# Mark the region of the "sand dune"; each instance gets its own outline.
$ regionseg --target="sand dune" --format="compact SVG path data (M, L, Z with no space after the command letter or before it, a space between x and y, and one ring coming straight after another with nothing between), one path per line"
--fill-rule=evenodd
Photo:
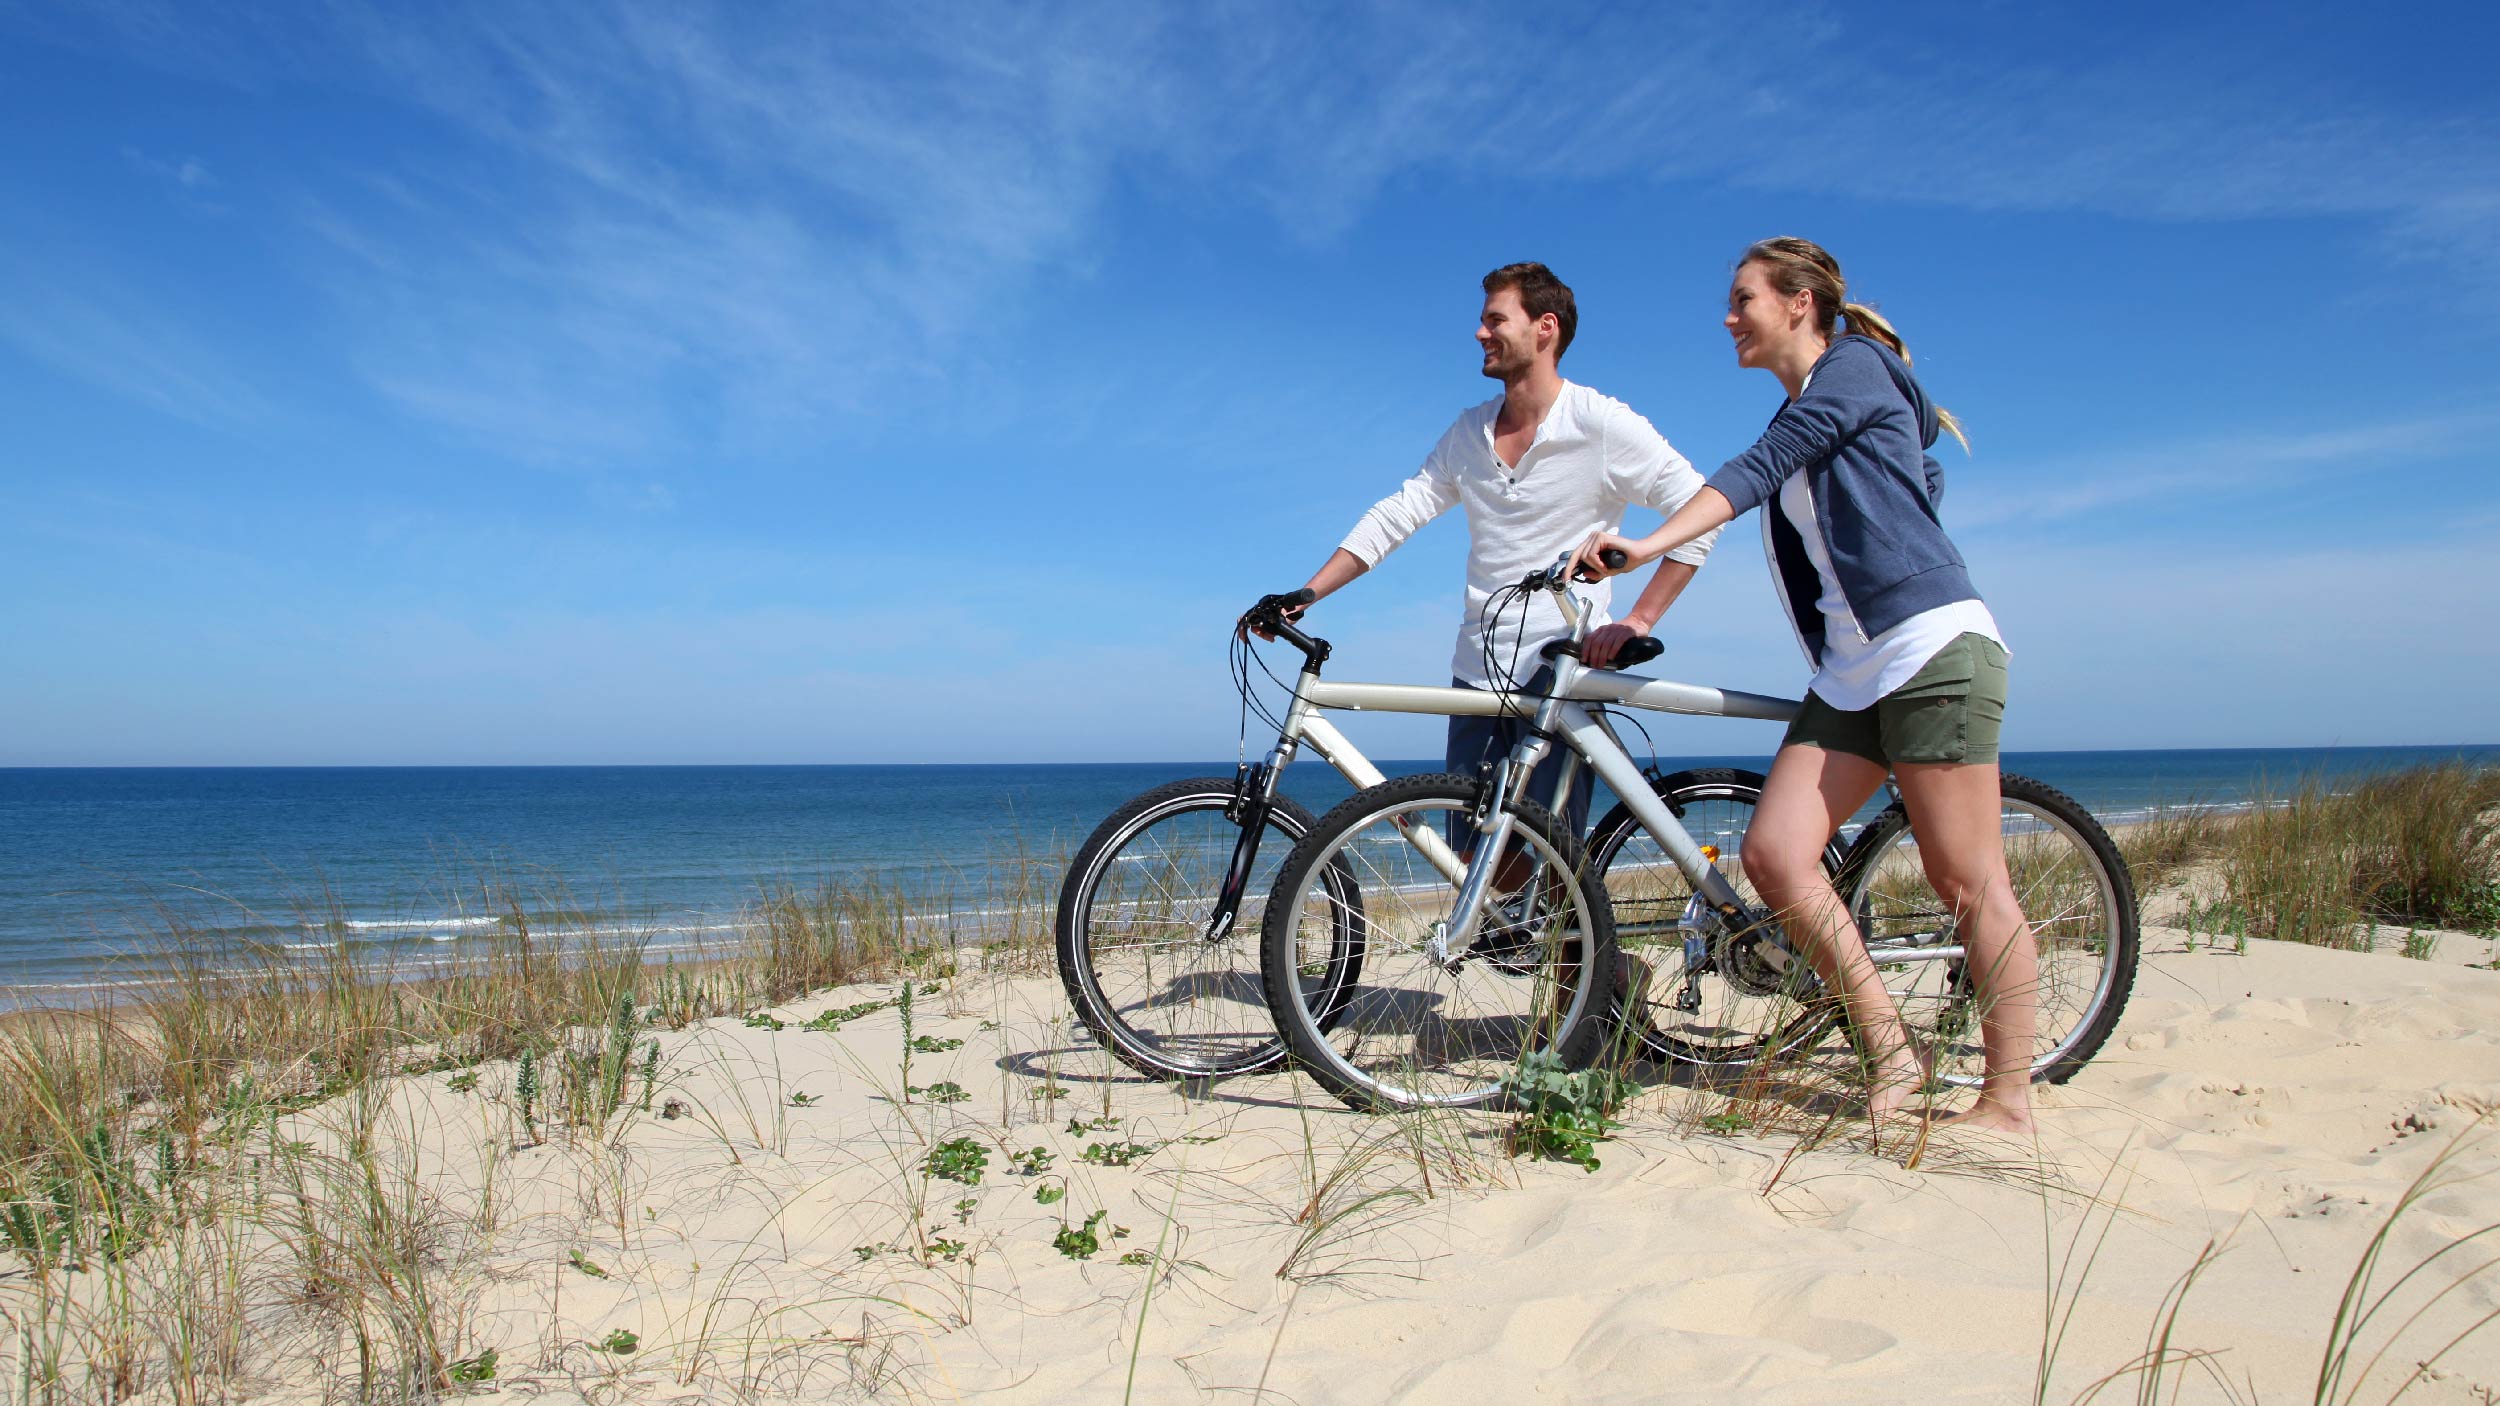
M2039 1367L2045 1298L2062 1267L2076 1300L2046 1399L2066 1402L2137 1357L2164 1302L2210 1239L2222 1246L2179 1312L2172 1346L2203 1352L2243 1400L2308 1400L2349 1273L2410 1182L2500 1097L2500 982L2491 941L2450 934L2433 962L2252 942L2243 955L2158 928L2119 1036L2073 1085L2049 1091L2039 1145L1939 1133L1911 1171L1855 1134L1800 1153L1793 1135L1719 1137L1696 1125L1725 1095L1667 1083L1643 1095L1597 1170L1505 1158L1495 1118L1360 1118L1287 1075L1243 1079L1193 1093L1141 1082L1069 1036L1055 981L971 976L916 1002L917 1034L962 1046L912 1055L910 1083L962 1102L903 1101L901 1024L889 1006L823 1034L798 1024L818 1011L891 996L891 986L838 991L781 1012L779 1032L726 1021L662 1037L669 1079L650 1112L522 1143L506 1068L459 1094L439 1075L404 1082L397 1111L448 1228L442 1255L500 1372L488 1395L531 1400L765 1397L1188 1402L1758 1402L2029 1401ZM2459 1154L2460 1179L2407 1211L2390 1238L2379 1283L2500 1216L2500 1135ZM2500 1275L2487 1275L2434 1306L2377 1365L2358 1399L2381 1401L2438 1345L2500 1306ZM2500 1390L2500 1331L2453 1350L2406 1400L2489 1403ZM927 1175L931 1148L970 1137L987 1159L977 1187ZM2189 1401L2233 1399L2196 1365L2171 1366ZM2494 1235L2437 1262L2463 1271L2500 1254ZM2363 1334L2365 1358L2422 1295L2414 1293ZM1100 1211L1086 1259L1053 1247ZM1009 1160L1033 1148L1051 1155L1038 1176Z

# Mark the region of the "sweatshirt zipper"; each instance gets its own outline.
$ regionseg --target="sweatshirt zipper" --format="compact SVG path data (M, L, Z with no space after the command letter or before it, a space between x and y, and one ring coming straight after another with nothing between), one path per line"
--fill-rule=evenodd
M1847 590L1827 535L1822 529L1820 508L1816 502L1810 476L1801 481L1809 502L1809 514L1818 536L1824 541L1827 559L1832 561L1833 582L1837 593L1841 597L1852 627L1861 643L1872 643L1847 595Z

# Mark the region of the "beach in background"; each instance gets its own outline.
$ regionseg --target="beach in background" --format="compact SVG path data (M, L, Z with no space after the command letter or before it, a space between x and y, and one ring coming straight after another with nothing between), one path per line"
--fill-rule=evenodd
M978 932L986 903L1048 901L1065 858L1100 820L1136 792L1181 776L1230 774L1232 760L1196 763L890 766L0 769L0 980L15 1005L82 1002L102 986L145 979L163 959L166 933L179 928L182 942L311 949L341 943L384 949L416 968L509 928L516 897L531 923L585 937L638 940L658 951L698 949L726 936L770 886L872 881L933 922ZM2112 827L2171 806L2234 807L2313 777L2328 784L2451 758L2492 761L2500 746L2012 752L2005 766L2068 791ZM1351 791L1336 771L1307 759L1290 769L1284 790L1320 813ZM1767 755L1661 756L1658 767L1767 766ZM1437 759L1382 762L1391 776L1439 769Z

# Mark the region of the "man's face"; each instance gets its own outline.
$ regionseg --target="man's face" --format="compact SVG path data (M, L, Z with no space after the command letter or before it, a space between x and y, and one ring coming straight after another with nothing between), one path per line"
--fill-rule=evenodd
M1526 373L1536 361L1540 327L1544 320L1529 317L1523 308L1516 288L1505 287L1492 292L1485 299L1476 336L1483 351L1482 373L1489 378L1508 380Z

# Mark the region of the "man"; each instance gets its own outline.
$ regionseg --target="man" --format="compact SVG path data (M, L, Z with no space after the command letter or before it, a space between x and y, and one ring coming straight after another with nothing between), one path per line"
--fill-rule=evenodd
M1577 328L1572 291L1540 263L1510 264L1487 275L1477 338L1483 352L1482 373L1503 383L1503 395L1462 413L1410 480L1371 508L1306 585L1321 599L1370 569L1421 526L1457 504L1466 508L1471 536L1462 618L1453 660L1454 685L1479 688L1503 686L1486 672L1487 659L1525 680L1542 665L1538 647L1567 633L1559 609L1543 594L1494 623L1483 618L1492 594L1580 546L1594 530L1614 531L1629 503L1670 514L1701 488L1704 479L1642 417L1620 402L1560 378L1558 364ZM1622 623L1607 623L1612 590L1603 581L1580 591L1596 623L1582 650L1587 663L1603 667L1629 639L1648 634L1708 554L1715 532L1666 555ZM1514 747L1523 719L1451 718L1445 755L1448 770L1470 776ZM1563 758L1558 747L1530 778L1529 795L1550 805ZM1585 833L1592 785L1579 784L1567 804L1573 833Z

